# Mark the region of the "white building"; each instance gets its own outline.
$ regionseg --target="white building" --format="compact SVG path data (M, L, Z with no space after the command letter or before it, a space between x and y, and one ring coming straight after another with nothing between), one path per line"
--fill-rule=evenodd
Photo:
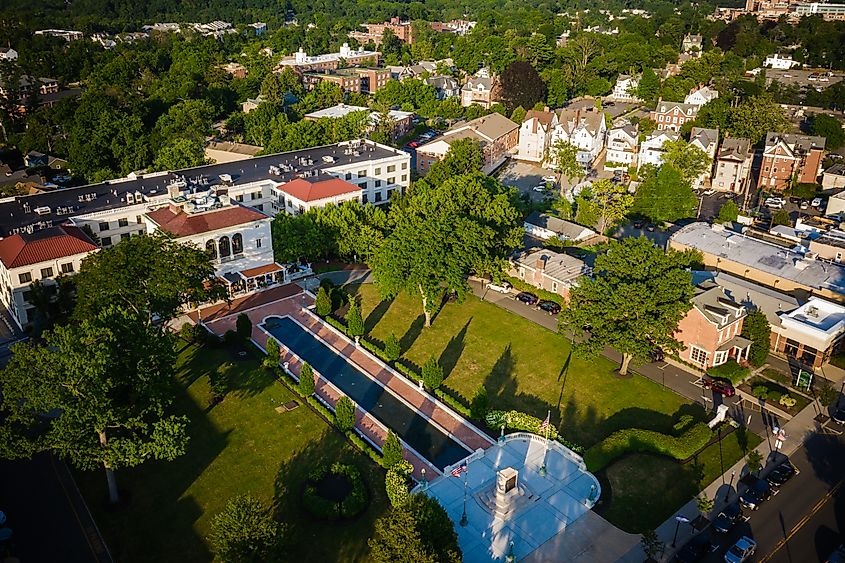
M493 91L495 84L495 79L488 76L477 76L469 79L461 88L461 106L468 107L476 103L486 109L490 107L493 103Z
M762 66L782 70L788 70L800 66L799 62L792 59L792 57L788 55L784 56L777 54L766 57Z
M367 203L366 199L362 202L361 198L366 196L358 186L338 178L333 178L311 181L300 177L287 183L279 185L277 189L282 193L279 200L279 207L289 214L295 215L304 213L312 209L324 207L330 204L337 205L349 201L355 201ZM393 191L388 189L386 193L381 191L376 192L376 199L369 203L381 203L388 201Z
M686 97L683 103L700 107L719 97L719 92L711 87L704 85L706 86L694 87Z
M606 136L607 127L604 112L589 108L590 109L558 110L558 124L554 129L551 143L553 147L559 142L564 142L572 144L578 149L577 160L584 167L590 166L603 148Z
M56 29L47 29L43 30L38 30L33 33L36 35L42 35L56 37L69 41L80 40L83 38L83 33L79 31Z
M640 145L637 165L638 169L647 164L658 166L662 165L664 149L663 148L664 143L668 141L675 141L679 138L679 134L671 131L655 131L644 140Z
M524 227L526 234L535 238L543 240L548 240L552 238L576 242L580 242L591 238L598 235L596 232L586 227L550 215L534 212L524 220Z
M636 95L636 91L639 86L640 75L632 76L623 74L618 77L611 94L609 97L613 100L622 102L641 103L643 100Z
M606 168L614 168L613 164L622 164L626 168L636 164L639 144L639 133L638 126L633 124L627 124L611 128L607 132L606 152L605 165Z
M557 114L545 108L544 111L528 110L519 130L518 152L517 159L540 163L546 158L551 145L554 130L559 124Z
M9 47L0 47L0 61L16 61L18 58L18 53L13 49Z
M711 180L711 187L717 190L738 193L744 193L750 176L753 154L749 140L742 138L725 138L722 142L717 155Z
M705 170L692 180L692 187L695 189L703 188L710 181L713 159L715 158L718 145L719 134L718 129L692 127L690 137L690 145L700 149L707 155L710 160L709 164Z

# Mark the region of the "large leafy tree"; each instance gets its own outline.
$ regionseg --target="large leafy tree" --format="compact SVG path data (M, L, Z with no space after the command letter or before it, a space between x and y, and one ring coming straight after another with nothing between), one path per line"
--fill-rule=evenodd
M679 322L691 308L690 300L693 294L691 275L685 268L692 262L693 256L671 250L666 253L642 236L611 243L607 253L597 257L594 269L594 278L583 278L580 284L571 290L569 303L561 317L561 330L579 336L590 335L577 345L583 352L599 353L606 347L611 347L623 354L619 372L625 376L632 358L645 358L656 347L667 351L680 349L681 345L673 336Z
M607 179L602 179L593 183L591 193L597 208L599 217L597 224L598 231L602 233L612 226L623 220L633 203L633 196L629 194L625 186L613 183Z
M204 149L202 143L195 140L183 138L175 138L162 147L155 159L154 166L155 170L177 170L189 168L202 165L206 162Z
M826 141L825 145L827 149L836 149L845 144L845 133L840 122L837 118L824 114L818 114L811 117L810 132L814 135L825 137Z
M268 560L272 555L279 556L276 551L282 540L285 528L273 518L269 507L259 500L249 495L240 495L230 500L222 511L213 517L209 539L218 558L225 563L248 563Z
M578 149L572 144L562 140L558 140L555 144L548 149L548 153L544 156L545 160L553 164L555 169L561 173L561 175L569 181L584 174L584 170L577 160L577 155Z
M514 61L505 69L500 78L502 96L505 105L510 112L519 106L526 108L533 107L545 98L546 86L531 63L524 61Z
M369 263L383 297L387 298L404 291L420 297L426 326L430 326L432 314L438 307L443 290L455 291L460 299L470 290L465 277L471 272L481 273L499 271L507 255L521 243L522 232L515 190L479 173L454 177L435 185L418 184L411 193L391 208L390 219L393 229Z
M633 211L647 217L656 222L672 222L683 218L694 217L698 201L689 181L685 179L682 173L670 164L665 164L658 168L650 167L644 171L644 178L638 187L634 197Z
M711 164L711 160L707 154L698 147L680 138L673 141L666 141L663 145L663 163L672 166L679 171L686 181L690 181L706 171Z
M771 344L771 327L766 316L762 311L755 310L748 313L743 321L742 336L751 340L752 344L749 354L749 360L752 365L757 366L761 366L766 362Z
M99 466L106 470L110 500L116 503L119 499L114 470L138 465L153 458L171 460L183 454L187 440L185 418L164 414L170 400L175 358L172 339L148 324L143 317L112 305L85 320L45 332L43 343L16 344L10 364L0 373L0 386L3 390L0 432L0 453L7 458L29 457L38 451L50 450L68 459L80 469L90 470Z
M728 131L732 136L748 138L754 146L762 140L769 131L775 131L788 132L792 130L792 126L787 119L783 109L768 96L752 96L731 110L729 118Z
M215 273L210 257L205 251L192 246L179 243L162 234L131 237L108 249L104 249L87 257L75 279L78 295L77 304L74 314L78 320L89 319L111 304L126 308L150 324L158 320L164 321L156 325L163 329L165 322L175 317L182 306L191 303L200 303L221 295L219 286L214 283Z
M436 499L424 495L414 494L405 502L392 508L387 514L376 521L374 535L369 541L372 560L378 563L456 563L461 561L461 554L453 524L448 515Z

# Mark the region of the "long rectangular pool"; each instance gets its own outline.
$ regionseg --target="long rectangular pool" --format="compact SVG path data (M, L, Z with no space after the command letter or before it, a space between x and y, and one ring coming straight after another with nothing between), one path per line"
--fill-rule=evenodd
M262 326L281 343L307 363L365 410L393 431L417 452L441 470L466 457L470 452L376 382L341 355L288 317L270 319Z

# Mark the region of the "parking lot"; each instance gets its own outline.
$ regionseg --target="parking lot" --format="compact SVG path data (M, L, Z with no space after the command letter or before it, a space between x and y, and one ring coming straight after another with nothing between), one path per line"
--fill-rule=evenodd
M536 164L512 159L502 167L497 174L499 180L506 185L516 187L520 193L527 193L532 201L541 201L549 195L545 192L532 190L535 187L545 183L544 178L558 177L555 172L544 168Z
M820 79L816 78L811 80L810 76L820 74L814 71L792 69L788 70L766 69L766 82L768 87L772 80L787 85L794 85L824 89L840 81L845 78L845 74L839 73L834 73L830 76L825 76Z

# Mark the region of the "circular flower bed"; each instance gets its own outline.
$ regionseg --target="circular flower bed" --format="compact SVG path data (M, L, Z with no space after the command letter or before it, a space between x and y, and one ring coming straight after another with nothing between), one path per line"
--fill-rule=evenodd
M327 519L350 518L362 512L366 507L369 501L367 491L362 477L358 469L351 465L336 462L330 467L321 467L313 471L306 482L303 494L303 503L306 509L316 516Z

